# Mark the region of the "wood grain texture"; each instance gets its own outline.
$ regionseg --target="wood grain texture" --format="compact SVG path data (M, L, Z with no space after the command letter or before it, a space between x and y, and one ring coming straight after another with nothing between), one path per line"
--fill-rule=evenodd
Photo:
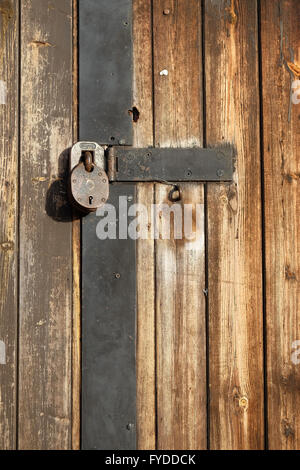
M269 445L270 449L296 450L300 448L300 381L299 346L292 345L300 339L300 314L299 310L300 300L299 282L300 274L300 235L299 231L300 205L299 179L300 173L300 131L299 127L300 105L292 102L292 84L300 75L300 6L298 0L288 0L278 1L262 0L261 5L262 74L263 106L265 209L266 275L267 352L268 402L268 413Z
M263 343L261 198L259 107L258 33L256 1L222 1L205 0L205 39L206 113L207 145L212 146L227 141L236 147L237 155L236 171L233 184L208 184L207 199L208 229L209 353L210 421L210 448L215 449L261 449L264 445Z
M23 0L21 7L21 134L20 229L20 298L19 377L19 448L24 449L67 449L71 447L71 404L72 267L72 213L67 200L65 180L68 160L68 149L72 143L72 0L55 0L46 3L42 0Z
M73 281L72 290L73 294L72 317L72 450L80 450L81 406L81 222L74 213L73 228L72 234L73 240ZM78 47L78 0L73 0L73 102L72 106L73 116L73 143L78 141Z
M156 443L155 381L155 284L154 277L155 273L154 260L154 240L137 240L137 354L136 358L137 372L137 445L139 449L149 450L155 449ZM152 20L151 1L133 0L133 33L134 67L133 105L139 111L139 119L134 124L134 147L141 147L153 146L152 65ZM143 204L149 209L154 199L154 184L143 184L137 184L137 202Z
M16 445L16 392L17 350L17 308L18 304L17 293L17 287L18 277L17 273L18 251L17 223L18 219L18 128L18 29L19 23L18 19L19 13L17 0L0 0L0 133L1 137L0 150L0 218L1 222L0 229L0 273L1 281L0 304L0 338L1 344L0 367L0 450L14 449Z
M205 253L204 230L204 194L203 185L187 183L181 185L182 197L180 205L189 204L193 207L193 219L195 224L196 204L200 207L198 217L196 238L191 241L185 238L175 241L173 232L170 239L159 239L156 243L156 300L157 322L157 403L158 425L158 449L206 449L206 359L205 350L206 346L205 329ZM155 198L157 204L163 204L170 205L169 197L170 187L164 185L156 184ZM166 222L169 214L162 214L160 220L162 224Z
M138 449L151 450L156 449L156 412L155 389L155 291L154 240L150 239L148 240L138 240L137 245L137 355L136 359L137 371L137 443ZM142 183L137 185L137 202L147 207L148 213L151 214L151 205L154 201L154 189L152 183ZM146 219L143 223L150 223Z
M196 240L192 243L185 240L157 240L156 245L157 370L157 445L159 449L202 449L206 447L206 372L205 357L206 353L205 324L205 266L204 221ZM154 57L154 77L155 145L162 147L177 147L202 146L202 62L201 39L201 2L194 0L187 1L181 0L158 0L153 3ZM183 185L183 203L203 204L203 184ZM169 203L170 186L157 184L155 192L155 203Z

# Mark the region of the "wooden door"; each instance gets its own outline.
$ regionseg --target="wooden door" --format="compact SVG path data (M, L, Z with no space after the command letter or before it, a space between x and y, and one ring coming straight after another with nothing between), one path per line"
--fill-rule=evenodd
M300 366L299 283L299 117L300 40L299 33L300 8L298 0L133 0L134 90L132 108L139 111L133 123L134 147L213 147L226 142L236 149L236 168L233 183L183 183L183 202L202 206L202 221L196 243L177 240L140 240L137 246L137 335L136 339L137 403L137 448L142 449L300 449L299 389ZM81 221L75 217L66 192L69 149L78 139L78 0L0 0L0 65L1 193L0 266L2 281L0 299L0 449L80 449L81 333ZM168 203L168 186L161 182L138 183L137 198L148 206L154 201Z

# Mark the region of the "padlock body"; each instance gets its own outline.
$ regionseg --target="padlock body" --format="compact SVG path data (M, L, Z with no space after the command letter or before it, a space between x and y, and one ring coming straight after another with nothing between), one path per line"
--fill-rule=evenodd
M106 172L95 165L94 164L91 172L87 171L83 162L81 162L72 170L70 178L70 187L73 200L80 209L87 212L94 211L105 204L109 196L109 181Z

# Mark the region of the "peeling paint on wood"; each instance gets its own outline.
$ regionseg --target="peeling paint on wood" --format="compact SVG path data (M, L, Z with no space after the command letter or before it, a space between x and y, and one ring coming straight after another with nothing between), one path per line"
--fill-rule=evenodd
M0 302L0 362L3 366L0 367L0 450L10 450L16 448L16 415L17 411L16 394L17 352L17 318L18 290L17 286L18 258L18 240L17 231L18 209L18 92L18 76L19 72L18 59L19 52L18 45L18 32L19 28L18 19L18 0L0 0L0 76L1 80L0 85L0 129L1 140L0 145L0 275L1 279Z
M70 449L72 432L71 419L71 384L72 290L72 241L71 210L68 206L64 181L67 165L67 150L72 144L72 25L66 15L57 15L57 8L72 16L72 0L52 0L53 9L45 8L45 0L21 0L22 59L21 80L21 142L22 156L21 160L20 229L20 284L19 395L19 449ZM55 213L50 211L55 207L57 212L64 211L68 218L58 221Z

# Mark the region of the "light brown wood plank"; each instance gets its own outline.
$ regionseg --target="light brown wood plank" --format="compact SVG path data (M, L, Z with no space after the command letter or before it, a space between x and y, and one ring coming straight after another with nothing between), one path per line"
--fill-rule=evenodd
M262 73L263 101L264 165L265 197L266 287L267 341L268 413L268 437L270 449L297 450L300 446L300 345L293 347L293 343L300 340L300 314L299 310L300 300L299 280L300 276L300 233L299 229L300 205L299 177L300 173L300 105L291 101L292 82L300 78L300 3L296 0L277 1L263 0L261 4Z
M19 399L19 448L24 449L67 449L71 447L71 428L72 308L72 213L67 201L65 177L67 172L68 150L72 143L72 0L55 0L48 2L41 0L22 0L21 16L21 167L20 222L20 276Z
M156 240L156 290L157 330L157 444L159 449L202 449L206 447L206 357L205 320L205 269L204 220L195 242L180 240ZM153 3L154 39L154 55L155 145L163 147L171 146L176 147L202 146L202 63L201 40L201 2L194 0L158 0ZM182 203L201 204L203 213L203 184L182 184L183 192ZM169 186L157 184L155 194L156 203L168 203Z
M236 147L237 155L236 171L233 184L209 184L207 196L208 228L209 352L210 420L210 448L215 449L261 449L264 445L263 351L262 260L261 225L261 197L259 107L258 35L256 1L222 1L205 0L205 45L206 113L207 145L212 146L227 141Z
M18 193L18 71L18 50L19 8L17 0L6 1L2 0L0 4L0 133L1 137L0 152L0 218L1 222L0 229L0 273L1 281L0 304L0 450L14 449L16 445L16 391L17 349L17 287L18 277L17 273L18 249L17 223L18 219L17 201Z
M138 240L137 247L137 358L137 426L138 448L146 450L153 450L156 446L156 423L155 382L155 277L154 254L154 241L149 236L149 240ZM154 191L153 184L149 183L141 183L137 185L137 202L147 207L148 213L151 214L151 205L154 201ZM142 223L150 223L143 220ZM149 225L149 233L151 228Z
M181 184L182 196L180 205L189 204L193 207L193 218L195 222L196 204L200 205L199 210L197 234L193 242L186 239L174 240L174 233L169 240L158 239L156 243L156 298L157 320L157 379L158 439L158 449L206 449L206 361L205 350L206 346L205 329L205 275L204 208L204 194L203 185L189 183ZM155 193L156 203L170 205L169 197L170 187L165 185L157 184ZM168 215L164 214L160 219L162 223L167 219Z
M137 371L137 444L139 449L149 450L155 449L156 443L155 380L155 325L154 240L137 240L137 355L136 359ZM151 1L133 0L133 25L134 69L133 105L139 113L139 118L134 124L134 147L141 147L153 146L152 71L152 20ZM150 205L153 201L154 195L154 185L142 183L137 185L137 201L150 209Z

